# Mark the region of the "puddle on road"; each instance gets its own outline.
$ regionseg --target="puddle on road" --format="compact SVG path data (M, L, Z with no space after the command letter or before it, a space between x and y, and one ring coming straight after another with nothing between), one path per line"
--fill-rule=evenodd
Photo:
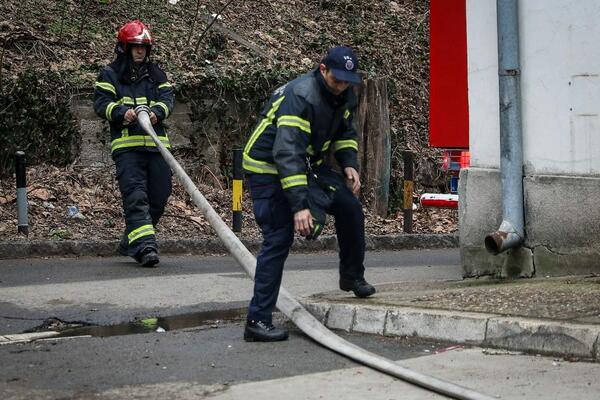
M61 333L55 337L68 337L83 336L104 337L146 333L168 331L197 327L218 327L219 323L243 320L247 312L247 308L236 308L238 309L219 310L185 314L163 317L154 317L137 320L133 322L115 325L100 326L96 325L82 325L73 326L73 323L66 323L62 321L62 327L55 329ZM48 330L47 322L36 331Z

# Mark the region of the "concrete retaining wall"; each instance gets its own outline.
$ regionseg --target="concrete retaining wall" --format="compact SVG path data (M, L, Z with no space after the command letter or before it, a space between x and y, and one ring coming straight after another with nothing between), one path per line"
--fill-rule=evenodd
M541 175L525 176L524 182L525 221L526 239L523 247L497 256L490 255L484 248L484 236L500 227L502 216L502 201L500 175L498 169L470 168L461 172L459 192L461 199L459 208L460 241L461 257L465 276L475 276L489 274L504 276L555 276L575 274L600 273L600 264L598 260L600 253L600 209L597 205L597 200L600 195L600 178L573 176Z

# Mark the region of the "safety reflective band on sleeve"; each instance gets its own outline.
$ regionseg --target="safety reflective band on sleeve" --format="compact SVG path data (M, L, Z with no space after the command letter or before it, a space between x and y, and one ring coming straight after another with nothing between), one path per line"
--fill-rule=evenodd
M146 97L140 97L135 99L137 105L146 105L148 102Z
M245 170L256 173L263 174L270 174L277 175L278 173L275 165L270 163L253 159L248 154L244 153L243 158L243 163L242 165Z
M134 241L146 236L154 235L155 231L153 225L149 224L147 225L143 225L138 228L135 229L128 234L129 245L130 244L134 242Z
M107 105L106 110L106 119L110 121L112 121L112 112L115 107L119 105L119 104L115 102L111 102Z
M351 148L357 151L358 151L358 145L357 141L352 139L347 139L349 140L342 140L336 141L334 142L332 147L334 152L347 148Z
M118 149L132 147L156 147L156 145L150 136L144 135L134 135L115 139L111 143L111 151L115 152L114 151ZM164 136L159 136L160 141L168 148L171 148L170 142L168 137Z
M283 115L278 118L277 127L284 126L289 126L296 127L310 135L311 133L310 122L306 120L296 116L290 115Z
M165 118L168 117L169 113L169 109L167 105L165 103L161 102L156 102L152 101L150 104L150 107L156 106L160 106L164 111L165 115Z
M169 82L167 82L160 84L158 87L158 89L169 88L173 87L172 86Z
M350 117L350 112L347 108L346 110L343 117L344 119L348 119L349 115Z
M330 146L331 141L329 140L325 142L322 147L321 152L324 152L328 150ZM309 145L306 150L308 154L312 156L315 155L314 148L313 149L312 145Z
M125 105L135 105L134 99L130 97L124 97L119 100L119 102L120 104Z
M95 86L112 93L116 96L116 91L115 86L107 82L97 82L96 81Z
M255 129L251 135L250 139L249 139L247 144L244 149L244 153L249 153L252 147L256 141L268 126L272 123L275 113L278 109L282 101L284 100L285 96L281 97L274 102L266 116L259 124Z
M304 174L300 174L298 175L294 175L284 178L280 179L281 183L283 189L288 189L292 187L299 186L304 186L308 185L307 176Z

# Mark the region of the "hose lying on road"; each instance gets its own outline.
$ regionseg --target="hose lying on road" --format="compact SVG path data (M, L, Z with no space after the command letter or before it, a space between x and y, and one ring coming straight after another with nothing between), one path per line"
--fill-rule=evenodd
M336 335L328 329L315 318L296 300L282 287L280 291L276 307L289 318L301 330L307 335L319 343L341 354L372 368L435 392L457 399L474 400L491 400L491 397L461 386L405 368L388 359L365 350L347 341ZM153 128L149 117L150 109L146 106L138 106L135 110L138 117L138 123L152 138L164 158L190 195L195 204L202 212L230 253L254 280L256 259L246 248L215 211L179 164L158 138Z

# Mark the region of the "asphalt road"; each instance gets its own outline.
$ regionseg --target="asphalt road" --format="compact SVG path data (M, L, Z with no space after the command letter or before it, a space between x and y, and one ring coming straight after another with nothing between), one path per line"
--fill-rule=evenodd
M202 326L180 330L102 337L81 337L45 340L26 344L0 346L0 391L8 398L72 398L77 395L83 398L117 388L192 381L203 386L225 385L282 378L357 366L354 362L334 354L318 345L287 323L292 333L289 341L275 344L246 343L242 340L243 310L237 319L226 321L208 321ZM10 334L37 327L50 318L98 324L116 324L153 316L170 316L211 310L217 319L220 311L245 307L251 295L252 283L230 257L187 257L164 257L159 269L141 269L124 258L36 259L0 261L0 317L2 334ZM457 250L432 250L428 251L372 252L367 255L367 277L374 283L405 281L460 279ZM337 255L332 252L306 255L292 255L287 263L284 284L295 294L306 296L325 290L335 290L337 283ZM427 354L433 349L445 345L364 335L344 334L347 339L361 346L394 359L409 358Z
M163 258L160 269L142 269L126 258L67 258L0 260L0 334L18 333L42 324L48 317L103 325L121 323L141 318L245 307L252 295L252 282L231 257L180 256ZM366 278L373 284L380 283L460 279L461 275L457 250L435 250L391 252L368 252ZM300 297L338 289L337 254L330 252L313 254L292 254L286 265L283 284L292 294Z
M31 390L49 390L57 396L67 396L80 391L98 392L127 385L139 385L183 381L193 381L202 385L227 384L280 378L357 366L354 362L333 353L318 345L293 328L289 341L269 344L261 343L247 343L242 340L243 323L225 323L214 328L97 338L76 338L44 341L29 344L0 346L0 358L4 367L0 371L0 381ZM364 335L344 334L343 336L362 347L394 359L413 358L444 345L418 342Z
M290 340L279 343L247 343L242 340L244 313L239 307L245 307L251 295L252 283L228 257L165 257L161 268L154 270L141 269L122 258L0 260L0 334L16 333L39 326L50 318L104 325L92 332L109 332L113 336L56 338L23 344L0 345L0 398L4 400L46 399L97 400L137 399L154 400L239 399L288 400L327 399L364 400L409 400L440 399L444 397L361 366L316 344L278 316L278 322L291 328ZM596 399L600 388L600 365L497 351L487 351L403 338L392 338L337 332L344 338L375 353L397 360L405 367L463 385L502 399ZM367 255L367 279L373 283L438 281L461 279L457 250L427 251L373 252ZM307 296L324 291L337 290L337 261L334 253L291 256L283 283L296 296ZM183 313L212 317L189 328L155 332L156 324L176 329ZM110 326L156 316L160 317L147 333L131 334L130 325ZM224 320L225 310L237 310Z

